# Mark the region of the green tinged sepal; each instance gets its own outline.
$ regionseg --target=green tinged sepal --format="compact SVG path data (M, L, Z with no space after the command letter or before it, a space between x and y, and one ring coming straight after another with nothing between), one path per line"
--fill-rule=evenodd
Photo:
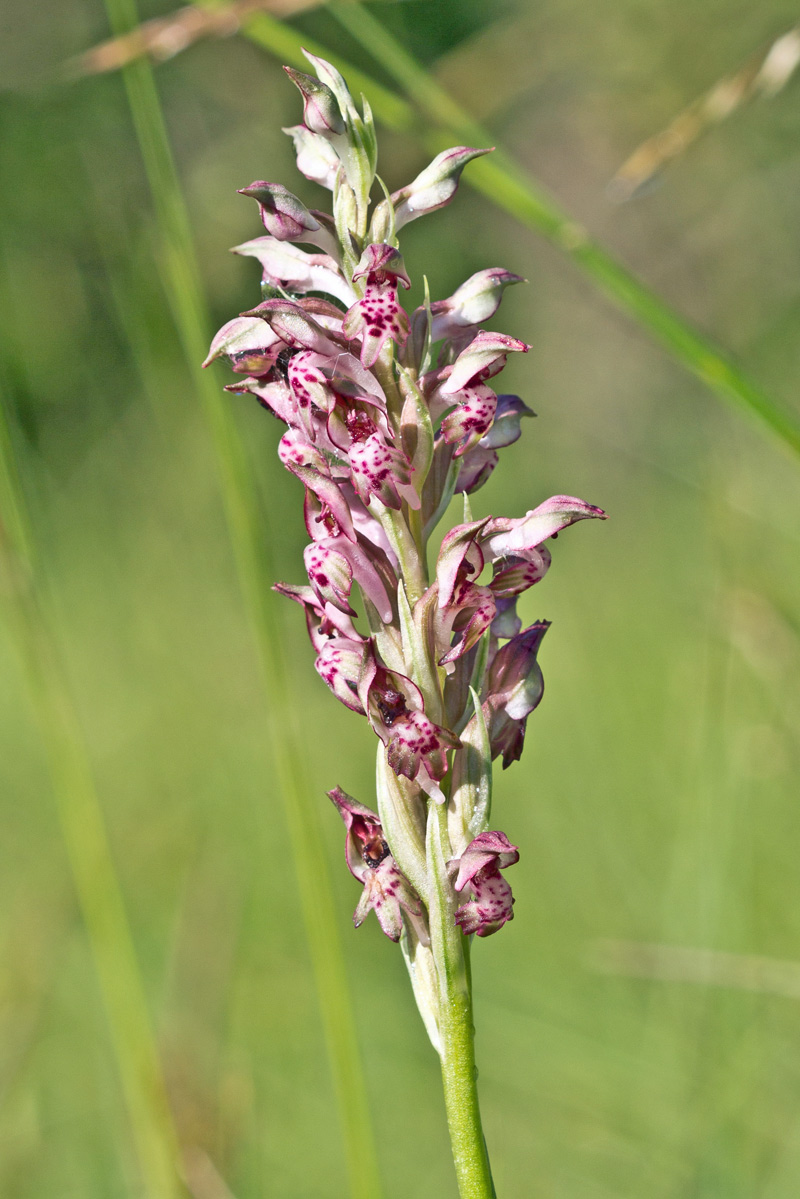
M412 314L410 336L406 348L407 357L411 359L415 367L418 378L430 370L432 361L433 332L434 328L429 285L427 276L423 276L424 295L422 305Z
M425 849L425 830L423 797L416 783L396 774L388 764L384 747L379 743L377 751L376 776L376 793L379 813L388 845L402 872L424 900L429 885Z
M432 721L439 723L443 720L441 691L434 661L434 620L436 609L436 597L434 589L429 588L414 606L413 613L408 601L403 583L400 582L398 590L398 610L406 672L422 693L426 712Z
M435 446L432 464L423 494L422 510L424 522L423 536L427 541L447 510L455 492L460 470L459 461L453 457L453 448L441 438Z
M333 192L333 213L337 238L340 248L342 269L350 280L360 257L357 243L354 236L359 224L359 211L356 196L348 180L340 175L336 181Z
M441 1003L437 971L431 947L421 942L412 927L406 924L400 943L418 1009L429 1038L434 1049L441 1057L442 1049L441 1035L439 1028L439 1012Z
M448 811L448 831L454 855L459 856L470 842L489 827L492 790L492 762L490 737L481 703L474 689L470 687L475 713L460 736L463 748L454 759L451 799Z
M421 496L433 460L434 448L434 431L429 409L425 398L407 369L399 367L399 387L404 400L401 416L401 437L404 451L413 468L412 482L417 494Z
M394 210L389 199L384 199L374 208L367 238L368 242L385 243L396 245L397 241L394 220Z

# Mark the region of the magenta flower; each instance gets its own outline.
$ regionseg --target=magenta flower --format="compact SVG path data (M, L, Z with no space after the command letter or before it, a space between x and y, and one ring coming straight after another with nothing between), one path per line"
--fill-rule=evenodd
M373 728L385 746L387 762L395 773L417 781L420 787L439 803L445 799L438 785L447 772L447 751L459 747L460 741L452 732L433 723L425 713L422 692L406 675L386 670L373 655L366 658L358 687L359 697Z
M403 916L411 921L423 943L429 939L419 898L397 867L383 834L381 822L375 813L355 800L338 787L328 793L346 826L345 858L350 872L363 886L363 892L352 919L356 927L360 926L370 911L374 911L384 933L395 942L399 940L403 929Z
M344 332L351 339L361 336L361 362L368 368L375 364L387 340L392 340L399 346L404 346L408 336L409 326L408 317L398 302L397 295L398 282L408 289L410 284L401 256L395 248L386 244L372 244L367 246L352 276L353 281L366 278L365 295L347 311L343 325Z
M490 737L492 759L502 754L504 769L521 756L528 717L541 701L545 683L536 657L550 622L540 621L513 636L506 644L497 650L490 665L487 684L486 717Z
M513 895L510 887L499 871L519 861L519 851L502 832L488 831L482 833L469 844L459 859L451 861L448 866L457 873L453 888L459 893L468 888L471 897L455 911L455 919L466 935L475 934L480 937L491 935L513 918Z

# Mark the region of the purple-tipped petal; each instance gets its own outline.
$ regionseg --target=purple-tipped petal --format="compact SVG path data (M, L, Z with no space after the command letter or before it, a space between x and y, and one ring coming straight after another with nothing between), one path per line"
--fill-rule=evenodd
M554 496L520 518L495 518L489 522L482 536L481 542L493 560L513 556L525 558L544 541L579 520L590 518L606 519L606 513L601 509L572 496Z
M458 357L441 389L442 394L448 396L460 391L472 383L480 383L500 372L505 365L507 354L511 352L520 352L527 353L530 348L528 344L507 335L481 330Z
M395 208L395 227L399 229L409 222L448 204L456 193L462 171L471 160L489 153L492 149L481 149L459 146L442 152L407 186L394 193L391 198Z
M474 274L461 285L450 298L431 304L432 325L431 337L434 342L445 339L450 340L462 337L494 316L500 304L505 288L511 284L525 282L523 277L499 268L489 268Z
M239 316L226 323L213 338L207 357L202 364L205 368L222 356L227 357L234 372L250 375L264 375L271 369L285 344L275 332L260 319L249 316Z
M233 248L233 253L257 259L262 265L262 281L274 287L280 286L291 292L302 294L310 291L323 292L338 299L349 306L354 302L355 296L352 288L342 276L334 259L328 254L307 252L289 242L267 236L249 240Z
M335 355L341 351L343 347L335 338L336 334L334 330L326 329L310 315L299 304L283 299L269 299L243 315L259 317L269 325L287 345L300 349L310 350L323 355Z

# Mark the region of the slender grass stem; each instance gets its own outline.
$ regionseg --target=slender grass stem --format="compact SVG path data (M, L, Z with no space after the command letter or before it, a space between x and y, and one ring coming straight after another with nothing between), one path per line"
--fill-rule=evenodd
M168 299L195 386L202 400L217 455L221 490L241 583L259 651L260 662L270 704L268 726L277 791L281 797L288 826L303 915L343 1133L351 1196L355 1199L378 1199L380 1188L376 1147L330 879L315 806L301 766L305 750L294 718L280 628L283 621L270 589L274 576L251 471L231 413L214 375L199 368L207 349L210 327L192 236L151 66L141 59L125 69L124 76L133 120L154 202L163 255L162 268ZM139 24L134 0L105 0L113 33L120 35Z
M661 343L671 355L720 397L740 408L777 436L791 451L800 456L800 419L751 379L726 352L698 330L592 238L583 227L570 218L542 186L502 151L472 163L464 176L468 184L558 248L633 320ZM352 1L328 6L332 14L397 82L413 103L405 100L332 52L263 12L243 23L243 32L253 41L290 64L305 68L302 46L334 63L358 90L365 92L377 119L389 128L412 135L435 154L455 141L491 146L493 140L412 57L366 8Z
M5 412L0 401L0 599L22 659L25 676L46 755L68 858L105 1006L141 1175L148 1199L176 1199L184 1193L180 1182L178 1145L133 940L82 733L58 651L36 566L34 540L28 523Z

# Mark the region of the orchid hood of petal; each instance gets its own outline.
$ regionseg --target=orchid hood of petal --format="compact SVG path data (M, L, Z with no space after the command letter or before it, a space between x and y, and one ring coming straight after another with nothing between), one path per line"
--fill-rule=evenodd
M353 279L377 275L379 283L392 279L402 284L407 290L411 285L401 254L395 247L385 243L373 243L366 247L353 274Z
M438 209L448 204L457 190L462 171L469 161L491 152L491 149L478 149L467 147L454 147L441 153L408 185L393 194L391 198L395 208L395 227L399 229L416 218Z
M262 266L264 283L285 288L290 292L303 293L310 291L323 292L335 297L347 305L352 304L355 298L353 290L342 275L335 260L329 255L322 253L309 253L290 243L270 236L250 240L234 247L232 252L244 256L256 258Z
M482 382L503 370L508 352L522 352L527 353L530 348L528 344L510 336L481 330L457 358L450 374L441 389L443 394L451 395L474 382Z
M496 313L506 286L526 281L523 277L500 268L490 268L476 273L464 282L449 299L431 303L431 313L433 320L431 334L433 341L450 338L465 330L481 325Z
M580 520L591 518L606 519L606 513L601 509L572 496L553 496L521 518L495 518L487 524L482 540L491 558L496 559L513 555L524 557L548 538Z

